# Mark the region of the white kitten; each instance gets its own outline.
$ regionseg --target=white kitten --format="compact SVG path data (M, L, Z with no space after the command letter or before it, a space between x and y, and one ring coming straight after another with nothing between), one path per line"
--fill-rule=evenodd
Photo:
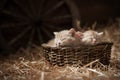
M51 47L62 47L66 46L71 47L80 45L80 33L75 31L72 27L70 30L63 30L58 32L54 32L55 38L49 41L47 45ZM78 33L79 33L79 34L78 35Z
M77 46L80 44L80 40L77 36L76 34L77 34L75 30L72 28L69 30L65 30L58 32L54 32L55 36L55 43L57 47L68 46L72 46L70 47Z
M44 46L55 47L56 47L55 42L55 40L53 39L51 40L46 43L42 44Z
M85 31L83 34L82 41L83 44L88 45L94 45L100 43L102 39L103 33L104 32L99 32L101 33L91 30L87 30L89 31Z

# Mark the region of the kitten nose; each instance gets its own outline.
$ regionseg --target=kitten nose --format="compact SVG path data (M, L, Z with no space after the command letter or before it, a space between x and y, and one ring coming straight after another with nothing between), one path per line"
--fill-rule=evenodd
M60 46L61 44L59 41L58 45Z
M60 46L60 43L59 44Z
M97 42L96 39L93 39L93 43L96 43Z
M93 42L96 43L96 40Z

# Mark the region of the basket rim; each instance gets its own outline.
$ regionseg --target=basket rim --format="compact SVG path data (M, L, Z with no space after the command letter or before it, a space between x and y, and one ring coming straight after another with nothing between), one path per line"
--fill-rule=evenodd
M41 46L45 48L49 48L58 49L71 48L75 48L86 47L90 47L103 45L113 45L113 42L101 42L103 43L99 43L95 45L82 45L74 47L51 47L46 45L48 44L43 43Z

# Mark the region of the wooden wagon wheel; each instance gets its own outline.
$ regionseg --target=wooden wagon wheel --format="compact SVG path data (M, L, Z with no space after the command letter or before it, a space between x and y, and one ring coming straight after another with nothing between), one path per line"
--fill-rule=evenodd
M64 29L70 28L71 27L75 27L77 30L79 25L77 25L76 20L79 20L79 15L78 10L76 6L73 1L74 0L8 0L8 2L6 5L6 6L2 12L2 19L1 17L2 22L0 26L0 27L2 34L7 41L9 45L15 48L18 48L24 46L30 46L33 44L40 44L47 41L51 38L53 37L53 33L54 31L58 31Z

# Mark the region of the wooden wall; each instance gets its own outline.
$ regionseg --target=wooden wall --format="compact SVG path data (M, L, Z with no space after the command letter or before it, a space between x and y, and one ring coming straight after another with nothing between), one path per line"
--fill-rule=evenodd
M79 9L80 14L81 18L81 22L86 23L84 24L89 23L87 24L92 23L97 20L98 22L103 23L107 21L108 19L112 18L113 19L117 17L120 17L120 0L75 0L76 3Z

